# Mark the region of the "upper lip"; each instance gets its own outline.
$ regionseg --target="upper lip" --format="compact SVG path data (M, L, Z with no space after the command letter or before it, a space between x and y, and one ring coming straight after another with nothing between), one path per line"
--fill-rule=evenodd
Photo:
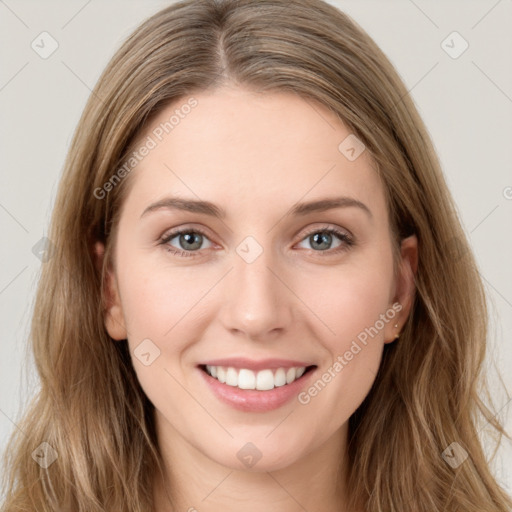
M229 358L209 360L199 364L201 365L232 367L238 369L249 369L255 371L266 369L288 368L293 367L305 367L312 366L312 364L306 362L294 360L269 358L269 359L254 360L241 357Z

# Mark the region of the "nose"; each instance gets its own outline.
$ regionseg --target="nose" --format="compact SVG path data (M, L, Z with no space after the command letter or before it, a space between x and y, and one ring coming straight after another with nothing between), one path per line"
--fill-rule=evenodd
M236 335L259 341L280 336L291 326L295 298L288 284L280 266L272 254L271 250L264 250L252 261L256 249L253 245L250 250L254 253L248 259L242 250L233 254L233 269L228 275L222 291L224 298L220 316L225 329Z

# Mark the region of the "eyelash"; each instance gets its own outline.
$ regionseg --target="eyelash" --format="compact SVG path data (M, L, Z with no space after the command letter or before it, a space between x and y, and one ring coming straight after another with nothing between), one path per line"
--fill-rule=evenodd
M305 234L301 241L316 233L326 233L335 235L341 240L342 244L334 250L316 251L312 249L308 250L323 256L328 256L335 255L341 252L346 251L355 245L354 240L344 232L332 227L328 227L324 228L314 228ZM160 239L159 245L166 245L175 237L182 234L200 234L208 239L208 234L199 228L178 228ZM179 255L181 257L197 257L200 251L195 251L179 250L168 245L166 248L167 251L175 255Z

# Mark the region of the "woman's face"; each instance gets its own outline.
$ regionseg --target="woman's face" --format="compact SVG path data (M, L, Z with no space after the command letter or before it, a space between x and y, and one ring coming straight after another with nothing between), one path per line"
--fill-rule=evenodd
M228 467L266 471L286 467L320 447L339 433L370 390L379 366L384 343L392 342L406 320L413 293L416 241L413 237L403 243L398 275L394 276L390 227L383 187L366 151L341 122L323 106L288 93L257 94L227 86L212 93L201 93L182 99L160 113L140 139L140 161L128 179L134 180L123 205L114 252L115 271L110 276L110 306L105 323L112 339L128 339L133 364L142 388L155 407L158 430L164 443L201 454Z

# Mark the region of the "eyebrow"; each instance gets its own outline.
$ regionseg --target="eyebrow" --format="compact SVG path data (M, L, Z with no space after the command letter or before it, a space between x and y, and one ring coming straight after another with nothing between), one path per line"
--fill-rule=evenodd
M220 207L208 201L185 199L174 197L167 197L152 204L147 207L142 214L141 218L147 214L154 211L163 209L174 210L179 210L206 215L221 219L226 218L226 212ZM326 198L313 201L295 204L290 213L295 216L304 216L311 213L317 212L321 212L337 208L356 207L362 210L371 218L373 218L372 212L364 203L354 198L346 196L340 196L338 197Z

